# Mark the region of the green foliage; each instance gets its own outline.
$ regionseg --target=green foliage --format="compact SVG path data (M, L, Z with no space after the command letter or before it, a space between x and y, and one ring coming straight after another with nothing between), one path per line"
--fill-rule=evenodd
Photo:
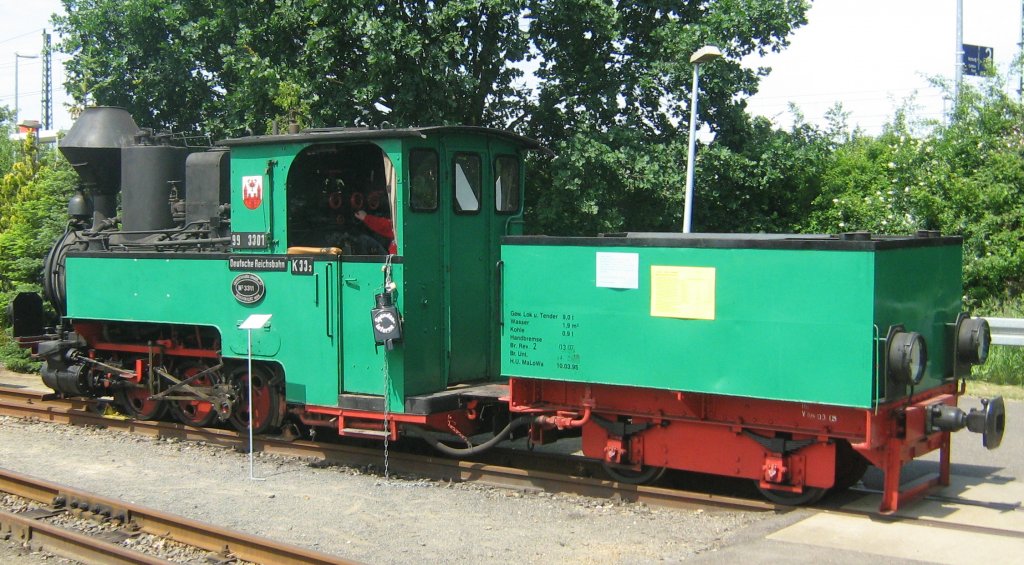
M677 231L681 230L692 66L688 57L704 44L716 44L728 57L702 66L699 118L720 136L725 150L742 152L740 135L730 137L726 132L747 126L741 94L755 92L759 72L743 68L738 61L746 54L782 49L791 30L805 22L805 3L764 0L658 4L612 3L599 0L574 0L566 2L531 2L529 37L539 57L537 97L528 103L526 133L543 140L560 158L537 164L529 188L534 204L527 212L527 225L536 232L569 235L592 235L599 232L630 231ZM705 155L701 159L729 160L725 153ZM702 227L714 224L710 220L695 224Z
M10 370L25 373L31 373L38 372L41 362L31 360L27 350L21 348L12 338L8 329L0 330L0 364Z
M66 13L53 21L64 39L59 48L73 56L67 64L68 86L78 102L125 106L142 123L160 128L201 129L219 135L261 130L263 124L295 117L307 125L347 125L356 120L377 124L387 119L396 124L455 123L477 125L509 122L521 106L522 88L514 84L523 74L515 65L526 57L528 42L518 23L526 0L503 0L387 3L348 1L287 2L267 0L183 0L169 4L161 0L63 0Z
M17 143L9 139L10 134L14 132L13 121L13 111L5 106L0 106L0 175L5 174L12 166L17 153L18 145Z
M698 153L695 187L693 220L694 231L717 232L792 232L800 229L821 189L821 180L834 145L830 133L799 121L789 131L775 130L767 119L759 117L742 123L731 148L723 143L713 143Z
M6 306L19 291L38 291L43 258L51 245L66 224L66 202L76 184L76 177L70 166L64 161L56 159L52 150L39 150L30 137L25 143L3 145L5 159L0 179L0 326L7 327ZM25 352L19 349L4 329L0 334L0 362L13 370L28 371L38 369L38 364L29 360ZM4 130L4 140L10 127L9 121L0 121L0 130Z
M55 239L64 229L67 219L67 202L75 186L77 177L69 165L64 161L40 167L35 177L21 185L11 201L3 203L6 210L0 235L0 294L29 289L37 289L40 278L43 258ZM4 177L5 184L14 175L10 174ZM8 300L0 300L5 305Z
M606 133L593 131L578 132L554 145L554 150L562 156L533 171L534 177L528 180L531 198L527 214L531 230L553 235L568 235L593 234L620 231L626 226L633 231L677 231L681 221L681 194L685 173L679 164L685 162L686 146L680 142L647 145L636 141L634 132L619 127Z
M25 141L15 146L12 159L7 169L3 170L3 175L0 179L0 232L8 229L13 219L14 209L21 196L21 192L24 187L31 183L40 166L38 149L31 136L28 136Z
M947 234L961 234L965 239L965 288L971 302L1020 295L1024 290L1024 137L1021 129L1024 122L1024 106L1007 94L1000 79L992 76L979 89L964 85L954 114L949 124L930 124L923 135L916 135L908 110L899 113L879 137L854 136L831 154L822 179L822 188L803 231L824 232L867 230L878 233L907 234L919 229L939 230Z
M76 184L77 177L66 161L53 159L51 153L38 154L29 140L19 153L19 157L0 180L0 299L0 303L7 304L6 296L16 291L37 289L41 273L42 261L51 244L64 229L67 219L66 204Z
M782 49L791 30L805 22L807 3L784 0L725 0L707 3L615 3L604 0L466 0L377 2L236 0L179 0L171 4L157 0L63 0L67 15L54 20L64 39L60 49L73 56L67 64L68 84L77 101L126 107L143 125L181 129L201 128L216 135L263 132L291 117L307 127L357 123L406 125L459 124L509 128L539 139L562 156L558 161L538 161L532 187L540 197L528 216L534 230L578 235L613 230L677 229L680 224L682 179L692 71L689 56L702 45L714 42L729 56L702 69L700 118L717 132L745 122L741 94L755 92L760 70L745 69L738 61L747 54ZM536 60L536 81L527 87L522 69Z

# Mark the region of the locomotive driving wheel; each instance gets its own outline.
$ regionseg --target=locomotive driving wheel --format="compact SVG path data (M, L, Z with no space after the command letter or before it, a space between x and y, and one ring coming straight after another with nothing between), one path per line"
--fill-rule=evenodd
M171 403L170 409L177 420L186 425L197 427L203 427L211 425L217 417L217 410L210 402L194 399L178 400ZM214 371L209 371L209 367L205 364L200 362L185 362L179 368L176 375L184 381L202 373L206 372L191 382L192 386L210 389L220 380L219 373Z
M252 369L252 425L253 433L258 434L266 433L278 424L283 416L283 404L280 390L274 381L272 373L264 367L254 365ZM247 367L243 366L235 370L231 376L231 382L237 390L237 396L238 400L230 417L231 424L240 432L248 432L250 407L249 396L249 373Z
M120 389L114 395L116 401L132 418L142 420L158 420L164 417L167 411L167 406L165 402L151 399L152 392L144 385L130 385Z

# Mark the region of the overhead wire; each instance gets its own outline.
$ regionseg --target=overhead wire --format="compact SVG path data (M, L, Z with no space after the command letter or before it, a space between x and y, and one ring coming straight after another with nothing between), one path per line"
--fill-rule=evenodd
M44 31L47 28L38 28L31 30L19 35L4 39L0 39L0 44L15 40L24 37Z

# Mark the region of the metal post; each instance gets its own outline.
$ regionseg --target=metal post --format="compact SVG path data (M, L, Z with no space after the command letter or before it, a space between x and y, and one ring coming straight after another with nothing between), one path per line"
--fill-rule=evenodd
M684 210L683 233L690 233L692 212L691 206L693 189L695 165L696 136L696 123L698 90L699 72L700 64L694 64L692 84L691 103L689 129L688 152L684 206Z
M248 410L248 424L249 432L248 436L249 446L249 467L251 480L264 480L266 479L254 477L254 443L253 420L253 410L252 359L253 355L252 348L252 330L267 327L272 315L266 314L252 314L239 325L239 329L247 331L247 350Z
M698 109L699 75L699 68L701 64L722 57L722 52L714 45L705 45L692 54L689 61L693 66L693 72L689 132L688 154L684 206L683 233L690 233L692 212L691 203L693 196L693 190L695 166L696 138L696 122Z
M44 28L43 33L43 49L42 53L43 57L42 82L42 102L41 107L42 113L41 117L42 129L47 130L53 128L52 97L52 59L51 36Z
M34 59L38 58L38 55L25 55L15 52L15 92L14 115L14 124L16 128L19 121L19 65L20 59Z
M956 114L959 102L963 68L963 0L957 0L956 29L955 69L954 86L953 115Z
M248 387L248 423L249 457L250 480L255 480L254 471L254 446L252 414L252 408L253 404L252 399L252 329L247 329L248 345L247 349L248 353L247 377Z
M15 80L14 84L15 88L14 111L14 131L17 132L18 117L19 111L19 55L15 52Z

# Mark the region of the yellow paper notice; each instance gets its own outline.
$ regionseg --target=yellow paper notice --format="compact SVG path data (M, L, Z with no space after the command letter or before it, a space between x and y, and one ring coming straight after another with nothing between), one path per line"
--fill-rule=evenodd
M651 316L711 320L715 320L715 305L716 269L708 267L687 267L651 266Z

